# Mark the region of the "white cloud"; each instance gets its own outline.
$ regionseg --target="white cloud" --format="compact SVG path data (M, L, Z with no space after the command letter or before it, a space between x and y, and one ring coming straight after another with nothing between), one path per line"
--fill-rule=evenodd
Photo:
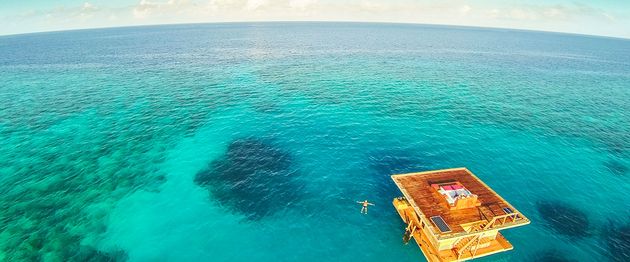
M87 11L96 10L96 7L90 3L89 2L85 2L83 5L82 10Z
M289 4L289 7L296 9L304 10L312 6L317 4L317 0L290 0L288 6Z
M363 10L373 12L380 12L385 11L389 9L391 9L391 7L389 4L377 1L362 1L359 7Z
M147 17L157 5L150 2L146 0L141 0L139 4L134 7L133 12L133 17L138 18L142 19Z
M470 13L470 12L472 9L472 7L471 6L466 4L467 5L464 5L459 8L459 12L464 15Z
M601 14L607 19L611 21L615 21L616 19L616 17L608 13L604 12Z
M75 6L63 6L49 10L36 10L9 17L0 17L0 24L14 23L22 26L22 30L39 31L47 29L63 29L80 27L94 27L128 25L203 22L286 20L358 21L445 24L536 29L551 31L565 31L581 33L598 33L630 36L630 11L622 12L618 10L602 10L583 4L485 4L464 0L444 0L428 1L406 0L389 1L381 0L356 0L348 1L326 0L138 0L134 5L113 7L107 4L95 5L91 2L84 2ZM0 34L7 32L0 27Z
M506 19L513 20L525 20L545 22L550 23L563 21L566 22L573 22L577 23L589 20L614 19L614 16L603 10L580 4L575 4L573 5L522 5L509 8L494 8L487 12L487 17L504 20Z
M554 7L550 7L552 8L547 8L547 9L543 11L543 13L545 17L556 18L562 18L562 19L566 18L566 16L564 11L562 8Z
M132 12L134 17L140 19L144 19L155 14L156 15L172 15L176 16L181 14L184 9L190 8L193 3L187 0L169 0L165 2L161 1L156 1L142 0L133 8Z
M266 0L248 0L245 6L245 9L248 10L256 10L269 4L270 3Z
M539 18L539 14L536 12L528 9L514 8L509 11L508 16L509 17L513 19L524 20L535 20Z

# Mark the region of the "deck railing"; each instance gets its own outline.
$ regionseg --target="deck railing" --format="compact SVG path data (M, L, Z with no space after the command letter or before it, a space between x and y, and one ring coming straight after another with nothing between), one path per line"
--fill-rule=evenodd
M483 227L484 231L486 229L494 228L492 227L503 225L507 223L511 223L514 222L519 219L519 214L515 212L514 213L506 214L493 217L491 221Z
M495 216L484 226L479 230L475 232L465 232L453 233L449 234L437 235L438 239L442 239L458 237L472 236L475 234L483 234L484 231L488 229L498 229L512 226L517 224L524 220L524 217L519 215L521 214L517 212L496 216Z

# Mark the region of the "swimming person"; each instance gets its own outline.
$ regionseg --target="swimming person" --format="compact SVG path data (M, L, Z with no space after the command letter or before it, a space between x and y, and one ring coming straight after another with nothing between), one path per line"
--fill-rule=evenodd
M375 205L372 203L370 203L366 200L362 201L358 201L356 202L362 204L361 213L363 214L367 214L368 210L368 205Z

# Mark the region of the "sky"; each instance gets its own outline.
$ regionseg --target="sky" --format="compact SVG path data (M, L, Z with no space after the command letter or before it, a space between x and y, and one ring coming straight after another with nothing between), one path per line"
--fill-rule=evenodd
M0 35L76 29L159 24L251 21L350 21L437 24L507 28L537 30L630 38L630 0L427 0L86 0L79 1L75 0L0 0Z

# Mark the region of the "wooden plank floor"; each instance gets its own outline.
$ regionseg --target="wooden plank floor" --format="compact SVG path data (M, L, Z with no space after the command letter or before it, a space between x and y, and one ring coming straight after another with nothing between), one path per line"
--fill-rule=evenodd
M465 230L459 225L462 224L484 220L478 207L459 210L450 210L444 197L435 191L430 185L434 183L457 181L464 185L471 193L477 195L482 205L487 207L496 216L505 214L502 208L510 206L496 194L475 177L466 169L451 169L432 172L394 176L392 177L402 189L406 190L422 213L427 217L436 216L441 216L451 228L453 233L463 232ZM489 216L488 219L493 219Z

